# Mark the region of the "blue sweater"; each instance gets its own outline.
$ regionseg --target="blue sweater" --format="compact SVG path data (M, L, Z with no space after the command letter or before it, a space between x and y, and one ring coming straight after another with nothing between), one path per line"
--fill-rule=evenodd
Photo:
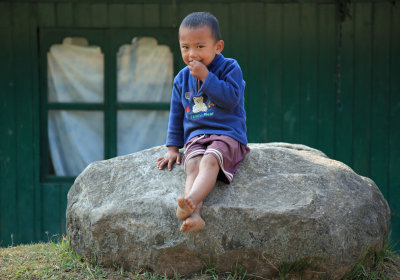
M203 83L191 75L188 67L186 67L179 72L175 78L172 92L170 113L166 145L182 147L193 137L202 134L217 134L230 136L243 144L247 145L246 128L246 115L244 107L244 93L245 83L243 79L241 70L236 60L225 57L219 53L208 67L209 73Z

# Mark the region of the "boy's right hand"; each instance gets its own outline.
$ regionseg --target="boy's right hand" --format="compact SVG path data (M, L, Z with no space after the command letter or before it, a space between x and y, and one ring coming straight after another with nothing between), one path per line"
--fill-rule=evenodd
M180 157L179 148L176 146L169 146L168 149L167 153L162 157L159 157L157 160L157 167L161 170L166 165L168 166L168 170L172 170L172 167L175 162L179 165L180 163Z

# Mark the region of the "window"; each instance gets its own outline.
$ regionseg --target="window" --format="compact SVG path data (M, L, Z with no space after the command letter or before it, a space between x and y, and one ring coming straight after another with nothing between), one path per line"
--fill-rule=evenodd
M172 52L173 48L178 51L176 31L170 29L162 30L129 30L123 29L89 30L65 30L48 29L41 30L40 37L41 70L41 181L71 181L91 162L134 152L165 143L169 112L169 104L174 74L176 56Z

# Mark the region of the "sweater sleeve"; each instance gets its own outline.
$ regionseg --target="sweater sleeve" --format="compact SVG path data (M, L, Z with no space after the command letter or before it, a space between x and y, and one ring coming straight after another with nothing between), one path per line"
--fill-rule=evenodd
M183 147L184 143L183 119L184 117L184 109L181 102L181 94L177 83L174 83L171 99L170 110L168 129L167 135L166 146L174 146Z
M211 72L207 76L204 82L201 87L200 91L204 92L216 105L220 107L225 109L229 109L233 108L238 104L242 97L244 93L244 86L245 84L243 80L242 72L238 64L235 62L227 66L227 67L222 74L222 79L219 79L218 76Z

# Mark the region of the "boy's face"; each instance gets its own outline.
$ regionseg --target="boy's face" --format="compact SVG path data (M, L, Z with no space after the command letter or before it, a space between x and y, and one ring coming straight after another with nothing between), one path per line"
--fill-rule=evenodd
M206 26L196 28L180 27L179 32L179 39L181 52L183 60L188 66L191 61L195 60L200 62L207 66L212 62L216 55L222 52L225 43L221 40L217 42L213 37L210 28Z

